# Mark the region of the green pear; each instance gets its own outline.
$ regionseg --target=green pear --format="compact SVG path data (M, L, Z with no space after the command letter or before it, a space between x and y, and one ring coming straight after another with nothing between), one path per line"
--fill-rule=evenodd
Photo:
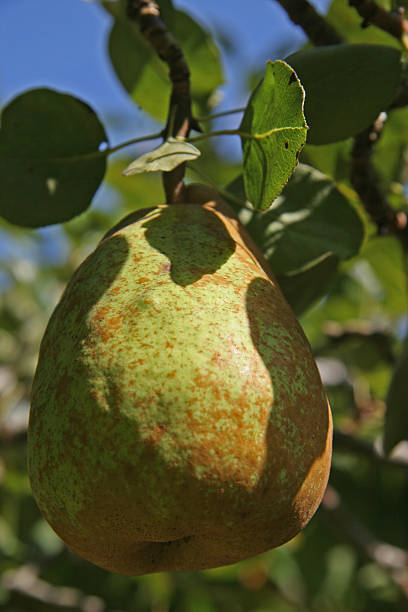
M231 564L278 546L294 537L308 523L323 497L330 468L332 427L330 410L308 341L260 253L226 204L204 186L187 187L189 204L163 205L135 212L111 230L73 276L51 318L43 339L33 387L28 440L28 466L33 493L46 520L72 551L108 570L128 575L163 571L196 570Z

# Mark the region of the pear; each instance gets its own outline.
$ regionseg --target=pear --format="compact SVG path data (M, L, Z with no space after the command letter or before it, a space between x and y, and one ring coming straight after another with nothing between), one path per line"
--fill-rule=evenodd
M321 501L328 479L331 456L332 424L330 410L308 341L260 253L225 202L204 186L187 187L188 204L162 205L133 213L109 232L73 276L51 318L42 341L33 387L28 440L28 467L33 493L46 520L72 551L103 568L128 576L153 572L197 570L231 564L274 548L294 537L309 521Z

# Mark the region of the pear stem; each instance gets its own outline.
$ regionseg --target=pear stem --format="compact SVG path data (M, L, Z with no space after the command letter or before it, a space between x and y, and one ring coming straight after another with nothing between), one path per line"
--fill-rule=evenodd
M169 137L182 138L187 138L190 131L194 124L191 108L190 79L190 72L181 49L162 21L158 4L152 0L128 0L127 10L128 18L138 20L141 32L157 54L169 67L169 76L172 86L167 123L164 132L164 140ZM185 188L183 181L186 166L182 164L169 172L163 172L163 184L168 204L184 202Z

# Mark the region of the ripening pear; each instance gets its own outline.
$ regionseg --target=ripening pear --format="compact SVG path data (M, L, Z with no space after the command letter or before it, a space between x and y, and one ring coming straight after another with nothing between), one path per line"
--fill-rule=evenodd
M329 475L332 430L330 410L309 344L260 252L227 206L215 193L202 186L187 187L189 204L162 205L133 213L110 231L74 274L49 322L42 344L33 389L29 427L28 464L32 490L44 517L72 551L102 567L128 576L161 571L196 570L234 563L277 546L294 537L312 517L322 498Z

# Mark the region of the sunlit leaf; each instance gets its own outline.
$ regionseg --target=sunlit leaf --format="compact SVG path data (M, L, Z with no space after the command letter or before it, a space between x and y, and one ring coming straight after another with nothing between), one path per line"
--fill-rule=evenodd
M299 153L306 140L307 128L303 113L304 91L293 70L284 61L268 62L264 77L251 96L240 127L241 132L252 135L252 138L242 137L244 181L247 196L256 208L263 210L269 208L288 180L296 165Z
M105 173L105 157L97 150L107 139L104 128L94 111L86 104L77 98L48 89L37 89L26 92L11 101L2 114L0 136L0 215L9 222L26 227L36 227L64 222L86 210Z
M364 232L363 225L359 215L347 199L327 176L308 166L300 165L285 188L272 209L264 213L254 212L247 224L248 230L265 255L275 274L286 274L304 271L306 266L317 264L322 257L331 254L341 259L348 259L357 253L362 243ZM241 215L249 215L245 210Z

